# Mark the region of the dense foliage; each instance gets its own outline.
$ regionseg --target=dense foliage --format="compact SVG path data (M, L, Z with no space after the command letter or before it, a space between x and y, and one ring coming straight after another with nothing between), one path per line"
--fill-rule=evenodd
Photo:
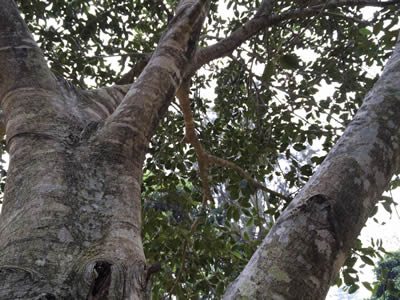
M378 281L374 290L374 294L371 300L394 300L399 299L400 293L400 252L398 251L388 255L383 259L379 261L375 270L375 274Z
M197 131L204 148L214 155L230 160L249 172L254 178L290 199L308 180L357 110L366 92L371 88L396 41L397 7L378 8L366 18L358 6L346 6L321 10L317 15L282 21L261 31L225 58L211 62L192 78L192 106ZM186 299L196 296L200 298L219 298L228 283L237 276L282 210L288 205L289 200L257 190L248 182L231 169L213 168L209 177L215 202L208 204L206 212L200 213L202 191L198 173L195 153L189 145L184 143L184 127L182 115L175 101L152 140L144 168L143 191L143 242L148 263L160 262L162 270L154 279L154 296L174 294ZM69 1L18 0L18 5L44 53L52 70L57 76L66 78L80 88L96 87L117 83L124 73L146 61L153 50L172 16L176 0L150 1L139 0ZM214 3L202 33L200 47L208 46L224 38L253 16L261 1L240 0ZM348 260L339 283L344 282L354 292L357 288L357 275L353 268L358 257L370 265L378 247L364 247L359 241ZM275 14L281 14L302 6L291 1L279 1ZM201 221L195 232L191 232L192 223L198 217ZM382 198L386 208L390 210L391 198ZM395 179L393 186L399 185Z

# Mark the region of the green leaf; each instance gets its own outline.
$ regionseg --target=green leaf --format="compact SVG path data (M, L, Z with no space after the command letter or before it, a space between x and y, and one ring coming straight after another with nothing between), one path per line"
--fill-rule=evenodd
M232 251L231 253L236 257L240 259L242 259L242 257L238 252Z
M358 285L354 284L349 288L348 293L351 294L355 293L360 287Z
M365 28L360 28L359 31L360 34L366 36L371 35L372 33L369 29Z
M374 266L374 264L373 260L366 256L362 256L360 257L363 262L369 265Z
M239 221L240 217L240 213L239 208L238 210L235 206L232 211L232 216L234 220L235 221L237 221L235 222Z
M262 76L262 80L268 82L275 73L275 71L276 67L274 62L273 61L269 61L271 62L268 62L264 69Z
M300 61L299 57L295 54L287 54L279 57L279 62L282 68L287 69L298 69L300 65Z
M362 282L363 286L367 289L372 292L373 290L373 288L369 282Z
M348 272L344 271L343 273L344 283L348 286L350 286L354 284L355 283L355 279L354 278L350 276Z
M296 151L300 151L299 152L304 150L308 148L303 144L300 144L298 143L293 146L293 147Z

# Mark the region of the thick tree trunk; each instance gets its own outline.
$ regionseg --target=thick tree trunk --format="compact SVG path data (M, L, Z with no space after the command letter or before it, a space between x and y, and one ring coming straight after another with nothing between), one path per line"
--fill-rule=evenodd
M41 296L45 299L105 299L98 296L107 293L109 299L128 299L134 295L139 299L143 299L147 283L147 274L140 233L140 189L143 155L139 153L133 157L115 145L104 144L94 145L85 138L85 133L80 136L71 136L70 144L57 140L53 137L30 134L15 136L9 143L11 157L5 201L0 222L1 237L0 282L7 284L0 287L0 299L29 299Z
M367 95L360 109L339 140L317 171L280 217L241 274L226 292L224 299L324 299L334 277L338 272L372 209L390 181L393 173L399 169L400 155L400 45L399 41L393 55L387 64L383 73L374 87Z
M97 135L102 127L101 119L112 112L125 94L126 88L100 90L84 94L62 81L57 81L49 76L57 91L42 88L16 87L2 97L3 110L8 117L7 136L10 160L4 203L0 220L0 242L1 246L0 267L0 299L104 299L105 295L110 299L144 299L148 285L148 277L140 234L140 191L144 146L134 147L128 143L120 143L111 138L98 140ZM50 110L60 108L55 114Z
M175 18L167 29L149 63L133 86L116 86L88 92L78 90L63 80L58 79L49 71L40 51L19 14L13 0L0 0L0 96L2 109L6 118L6 131L10 163L2 213L0 219L0 299L146 299L150 297L150 276L153 268L146 267L141 238L141 209L140 190L144 157L149 140L182 80L185 67L193 55L201 26L208 11L209 1L181 1Z

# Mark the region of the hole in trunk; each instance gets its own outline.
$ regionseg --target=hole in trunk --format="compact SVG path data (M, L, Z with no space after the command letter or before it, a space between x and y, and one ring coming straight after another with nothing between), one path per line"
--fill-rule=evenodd
M95 278L87 300L108 300L108 296L111 279L111 264L105 261L101 261L96 263L93 270L95 274Z

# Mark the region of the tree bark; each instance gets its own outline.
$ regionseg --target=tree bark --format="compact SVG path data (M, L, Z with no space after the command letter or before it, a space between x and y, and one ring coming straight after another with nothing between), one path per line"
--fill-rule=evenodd
M325 299L330 284L343 264L348 253L380 196L388 185L394 172L399 168L400 154L400 44L399 41L379 80L365 98L360 109L339 140L314 175L282 214L238 278L230 285L223 299Z
M181 1L175 17L170 23L149 63L133 86L118 86L91 91L82 91L53 75L48 68L40 50L29 32L12 0L2 0L0 7L0 64L5 71L0 73L0 99L6 122L6 132L10 162L0 224L0 299L146 299L151 297L150 289L152 268L146 265L141 238L141 205L140 192L143 162L149 140L181 82L186 64L191 60L203 21L208 11L209 1Z

